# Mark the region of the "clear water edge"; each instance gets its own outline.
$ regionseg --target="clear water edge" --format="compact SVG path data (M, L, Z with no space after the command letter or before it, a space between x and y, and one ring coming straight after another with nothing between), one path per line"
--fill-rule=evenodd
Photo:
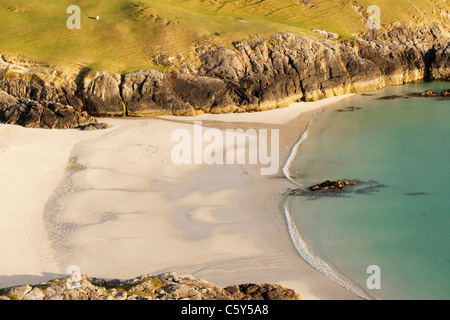
M304 238L305 230L302 226L304 221L310 219L315 220L319 219L311 216L307 219L294 219L296 207L292 205L292 197L287 197L283 207L284 207L287 224L290 235L296 249L301 257L313 267L332 280L336 282L357 296L370 299L395 298L412 298L417 297L414 295L410 296L405 292L390 294L378 295L363 289L365 285L363 282L364 277L368 277L368 274L360 274L358 279L352 278L352 275L347 272L341 272L339 265L340 264L322 252L318 246L314 247L314 242L311 237ZM299 140L292 150L283 168L283 172L287 178L297 186L304 186L313 181L317 182L321 182L324 177L317 177L307 176L293 177L291 173L296 165L296 158L300 156L299 149L311 134L311 126L313 126L313 119L323 110L321 109L314 114L309 123L307 128L302 134ZM436 90L445 89L448 83L443 83L436 82L428 83L407 85L400 87L390 87L373 93L380 97L394 93L404 95L409 92L421 92L431 87ZM356 99L352 97L339 104L341 107L356 102L361 102L361 96L358 94ZM367 106L373 103L373 98L365 97L361 106L370 110L371 106ZM412 99L426 99L419 102L422 104L433 104L434 98L409 98ZM336 114L332 114L330 109L337 109L337 106L325 107L327 115L334 118ZM433 288L427 288L433 299ZM392 104L392 102L378 102L378 104ZM435 296L442 299L442 291ZM309 138L317 141L317 136ZM351 177L341 177L336 178L355 178L355 176ZM341 113L340 117L348 113ZM333 178L328 176L325 180ZM444 299L446 293L444 287ZM306 163L312 159L307 159ZM331 211L335 207L331 206ZM339 120L334 119L337 123ZM363 246L358 247L360 250ZM361 171L357 174L361 175Z
M314 254L299 232L289 210L289 206L287 203L287 199L283 199L283 212L285 216L288 232L298 254L312 267L331 280L335 282L356 296L365 299L371 299L371 297L355 284L341 275L337 270ZM282 168L282 172L287 179L297 187L304 188L305 186L294 179L291 175L290 169L294 160L298 153L298 150L302 143L308 138L310 128L317 113L321 111L322 107L312 114L305 129L297 142L293 147Z

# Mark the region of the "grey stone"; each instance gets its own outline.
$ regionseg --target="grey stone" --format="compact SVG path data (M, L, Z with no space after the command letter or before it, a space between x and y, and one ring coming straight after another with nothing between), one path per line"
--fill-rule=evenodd
M72 289L65 291L63 294L64 300L79 300L80 296L80 292L78 290L74 289Z
M171 277L174 282L179 282L179 278L177 274L175 272L171 272L169 276Z
M6 291L6 295L17 297L17 299L22 300L25 295L32 290L32 287L28 285L21 285L23 286L18 286L11 288L10 289Z
M86 90L84 96L85 106L89 113L90 114L96 116L125 116L126 112L124 108L124 104L121 97L120 92L121 76L118 74L110 74L102 72L96 74L93 80L89 82L85 81Z
M35 288L34 288L28 293L23 297L23 300L42 300L46 297L45 296L41 289L37 287Z
M8 62L3 59L0 63L0 87L14 97L6 98L0 94L0 101L7 99L3 104L17 106L9 112L5 121L35 127L73 127L76 119L85 121L85 117L71 117L60 120L54 113L48 111L48 103L58 104L59 108L66 113L71 113L60 106L72 106L75 112L81 113L83 107L92 115L121 116L125 114L132 116L174 115L187 116L203 113L251 112L281 107L297 101L313 101L341 94L369 91L392 85L426 79L450 79L450 52L447 25L430 22L419 26L409 25L387 25L383 34L369 32L354 40L337 43L326 39L283 33L262 40L238 41L233 42L234 49L209 46L196 48L201 65L195 70L184 70L185 74L166 73L153 70L140 71L122 76L112 73L98 73L93 76L86 76L89 70L81 70L76 79L64 76L57 70L49 69L46 75L26 74L2 74L2 70L8 70ZM28 102L21 102L19 97L39 102L46 111ZM336 38L335 34L320 30L316 31L328 38ZM51 75L59 73L61 80L57 86ZM84 122L85 129L89 130L97 127ZM181 71L183 60L180 56L179 65Z
M115 297L117 301L118 300L126 300L128 295L127 294L126 292L122 291L123 292L118 292Z
M7 97L6 93L0 92L0 123L10 124L14 124L29 128L62 129L70 129L95 125L100 126L95 128L102 129L95 118L92 117L85 112L77 112L72 106L46 101L42 101L38 102L24 98L15 99L11 99Z
M294 291L275 284L247 284L236 286L231 286L224 289L216 286L210 282L190 276L179 276L173 272L155 277L147 275L123 281L117 280L112 282L115 284L136 284L127 292L102 286L97 286L101 283L106 285L109 281L98 279L93 279L86 276L82 276L82 288L78 290L72 289L69 290L59 284L49 282L38 285L33 288L30 286L22 286L0 290L1 295L0 300L16 299L33 300L146 300L261 300L296 300L302 298ZM153 285L154 278L159 279L163 282L163 288L157 293ZM173 281L174 277L179 279L178 283ZM97 283L96 287L92 282ZM12 294L6 298L7 294Z

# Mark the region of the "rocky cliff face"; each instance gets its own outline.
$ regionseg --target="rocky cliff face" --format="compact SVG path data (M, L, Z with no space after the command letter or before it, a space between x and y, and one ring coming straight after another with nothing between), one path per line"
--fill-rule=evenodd
M340 42L290 34L277 34L266 40L258 40L253 42L239 41L233 43L234 50L218 47L197 49L201 65L198 69L183 69L183 73L166 73L150 70L125 75L102 73L86 76L86 70L81 70L75 78L51 69L46 72L24 71L17 72L18 64L5 58L0 59L0 88L14 96L40 101L44 100L73 106L76 111L85 110L92 116L137 116L170 115L187 116L202 113L220 113L257 111L282 107L296 101L313 101L337 95L379 89L389 85L397 85L423 79L450 80L450 31L448 27L431 24L419 27L405 26L393 26L390 31L374 39L374 35L370 34L355 41Z
M301 296L293 290L274 284L247 284L231 286L224 288L220 288L209 282L189 275L180 276L175 273L167 273L156 276L145 275L129 280L106 280L82 276L78 279L63 278L42 283L38 285L25 285L2 289L0 291L0 300L186 300L301 300Z
M106 124L100 124L96 119L89 115L84 110L83 112L75 110L72 106L67 105L63 105L59 103L46 101L37 101L24 98L15 98L0 90L0 123L20 125L24 127L31 128L60 129L71 129L75 128L85 130L105 129L110 126Z

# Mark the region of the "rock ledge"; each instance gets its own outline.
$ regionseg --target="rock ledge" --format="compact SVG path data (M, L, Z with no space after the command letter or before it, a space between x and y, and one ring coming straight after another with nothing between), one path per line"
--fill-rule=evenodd
M110 280L94 278L83 275L79 278L68 277L41 283L37 285L25 285L0 289L0 300L301 300L301 296L292 289L288 289L276 284L249 284L235 285L224 288L220 288L209 282L190 275L181 276L173 272L155 276L145 275L128 280ZM73 288L75 284L77 288Z

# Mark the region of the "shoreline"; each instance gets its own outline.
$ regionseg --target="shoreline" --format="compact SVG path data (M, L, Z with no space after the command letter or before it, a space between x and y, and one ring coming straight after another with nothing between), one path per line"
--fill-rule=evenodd
M287 229L294 246L300 257L308 263L313 268L329 279L335 282L356 296L362 299L367 300L371 298L360 291L347 279L343 276L329 264L321 259L310 251L307 244L302 237L296 226L288 207L287 201L288 197L285 197L283 207L283 212L285 216L287 225ZM282 171L286 178L287 179L298 187L306 187L290 176L290 168L294 159L298 154L298 150L301 145L309 136L309 129L312 124L317 112L320 112L320 108L312 114L304 131L295 145L293 146L290 154L282 167Z
M295 185L302 187L299 183L292 178L290 174L290 168L292 164L292 162L298 153L298 149L303 142L304 141L308 138L309 130L310 125L311 125L316 113L313 113L310 118L306 127L296 144L292 147L291 151L287 159L283 165L281 169L283 173L286 178L287 179Z
M3 267L0 274L1 287L48 280L64 273L68 263L80 265L83 274L108 278L129 278L141 274L175 271L180 274L192 274L222 286L239 283L258 282L271 282L295 289L305 299L358 299L356 297L309 266L296 252L286 229L286 222L280 207L282 194L291 183L282 176L281 169L276 177L260 177L256 166L232 165L216 168L205 165L180 168L166 162L171 149L165 134L181 126L191 129L190 121L198 120L223 127L282 128L280 166L298 137L298 131L290 130L293 124L304 127L305 117L315 109L342 100L346 95L333 98L259 113L245 114L204 115L187 119L168 117L152 119L105 119L115 127L102 132L84 133L71 130L64 133L48 131L44 132L50 142L56 136L65 136L69 141L58 165L59 175L52 175L52 183L48 184L45 175L41 184L47 185L47 196L38 198L40 204L29 215L39 218L48 199L58 191L58 186L68 172L64 172L69 157L76 157L75 163L82 169L69 177L78 186L71 195L60 200L67 210L60 217L59 224L47 225L46 229L55 231L65 238L66 244L74 244L74 251L70 254L59 251L39 234L43 228L37 228L32 240L38 238L42 255L33 259L38 263L21 268L13 264ZM30 135L34 135L34 130L14 128ZM157 225L158 229L147 231L144 225ZM73 229L67 230L60 226L74 224ZM40 186L28 185L31 193ZM8 241L2 234L1 239L4 244ZM53 144L46 153L52 154ZM117 198L122 200L109 207ZM138 160L136 165L126 162ZM148 211L150 202L153 211ZM92 205L83 207L84 202ZM38 260L45 261L42 266Z
M365 290L363 284L359 285L341 273L338 266L336 267L332 264L324 260L319 256L310 251L308 244L303 238L296 225L293 216L289 210L287 200L288 202L288 195L285 202L284 212L288 226L288 230L298 254L314 268L331 280L337 283L362 299L371 300L377 300L378 298L370 294L369 291ZM307 127L293 148L292 151L283 167L283 172L288 180L293 181L295 185L304 188L308 186L294 180L290 175L290 168L292 164L292 160L298 153L302 143L310 137L308 130L313 122L316 115L320 110L312 115ZM422 90L411 90L408 92L400 94L399 98L403 97L407 97ZM444 85L439 89L432 88L433 91L440 92L448 81L434 81L434 83L441 83ZM382 94L379 98L388 97L395 97L394 92ZM414 84L408 84L409 86L424 84L424 82L419 82ZM374 91L368 94L374 93L375 96L377 91ZM424 103L427 102L426 98L419 98L424 99ZM312 138L312 145L314 145L314 138ZM358 105L355 101L352 105ZM304 180L300 178L299 180Z
M414 93L426 90L424 88L438 92L447 87L448 82L440 81L426 84L410 85L399 88L391 88L372 98L359 96L349 101L350 105L363 107L362 114L353 113L344 115L335 113L339 107L333 107L325 110L326 114L316 117L317 121L310 129L309 142L305 142L305 147L299 147L299 162L294 163L292 173L303 172L308 176L299 176L298 183L307 186L313 185L312 181L336 180L350 177L357 179L351 172L356 172L362 180L384 181L381 185L392 190L387 193L380 192L380 197L375 200L355 199L343 205L339 203L332 203L316 204L305 199L292 200L292 206L287 210L292 210L292 218L297 222L298 230L292 230L293 238L300 234L300 242L303 235L313 250L312 258L319 257L319 260L323 258L327 265L332 267L336 266L335 270L323 270L325 275L329 273L334 276L336 269L340 279L354 285L358 292L371 299L395 298L399 296L408 297L415 295L426 299L435 294L445 295L445 290L436 283L432 286L433 277L429 273L423 272L417 275L415 281L409 282L403 277L406 273L399 272L401 266L397 265L398 269L393 268L390 258L395 254L397 261L405 261L408 254L403 252L398 242L407 241L400 234L413 234L415 219L410 225L405 224L404 228L396 228L390 232L393 236L389 253L379 250L367 250L376 246L378 240L391 243L386 236L389 232L378 238L369 232L377 227L375 223L371 224L376 218L371 220L376 212L380 219L384 216L383 223L378 226L378 230L385 230L389 228L388 222L398 221L394 217L412 213L417 208L409 207L409 200L402 199L402 195L417 195L411 191L400 191L398 196L389 199L389 194L395 194L404 187L400 182L412 175L411 168L407 173L400 170L396 172L395 179L382 174L395 170L390 161L398 165L388 144L373 146L372 150L383 150L383 157L376 163L366 161L374 158L373 153L369 157L366 152L375 140L382 141L395 136L399 145L405 139L400 137L400 132L406 137L404 133L407 127L410 135L417 130L425 131L432 130L438 134L446 134L446 127L441 125L438 119L446 119L444 115L437 116L441 106L445 108L445 103L435 98L428 100ZM384 270L389 270L390 281L385 280L384 290L372 290L366 283L366 277L353 271L358 268L364 270L369 265L368 260L379 261L376 265L383 265ZM422 140L414 141L408 146L410 150L420 150L413 154L416 160L414 168L420 168L419 163L425 163L429 153L419 152L426 149L420 144L431 139L425 136ZM341 146L340 141L345 138L346 128L360 129L365 128L365 132L357 139L349 139L348 143ZM436 246L436 241L431 247L431 240L427 249L417 251L417 265L425 265L430 259L426 259L426 251L433 252L431 248ZM410 289L420 283L430 283L429 292L417 294ZM378 208L376 203L380 201L384 203L399 203L396 207L390 211L383 207ZM426 265L437 274L440 270L440 264L435 264ZM323 154L323 159L309 158L312 152ZM371 214L365 215L370 218L365 220L363 216L357 215L359 211L369 212L371 210ZM383 115L391 113L390 119L397 122L384 122ZM377 167L377 163L386 163L390 166L388 170ZM353 157L345 158L344 154L360 154L364 154L361 158ZM365 241L358 241L355 230L361 235L366 235ZM311 227L305 228L304 226L316 226L320 231L311 234ZM426 179L437 180L439 176L431 174ZM386 97L390 99L396 98L400 100L394 102L384 101ZM407 112L415 116L408 117L406 123L404 116ZM375 170L366 173L365 169L372 166ZM439 152L431 158L442 157ZM435 202L434 198L421 203ZM412 266L408 273L412 274L415 270ZM393 128L402 128L397 131L388 131ZM311 252L305 251L304 256L311 255ZM354 247L350 246L351 241L357 243ZM424 116L418 117L419 112L424 112ZM349 215L340 215L347 211L347 205ZM367 124L359 121L369 119ZM371 104L372 99L380 101ZM333 250L334 246L343 250ZM318 269L326 267L319 264ZM361 178L368 173L367 179ZM351 127L355 122L359 125ZM399 284L408 283L404 287ZM303 203L307 208L304 212ZM341 160L333 162L334 158ZM434 212L439 212L437 206ZM404 270L408 269L402 263ZM322 239L329 239L325 243ZM414 248L414 244L407 244ZM346 146L355 146L350 149ZM336 150L345 150L340 153ZM390 213L397 214L391 217ZM344 240L349 235L348 241ZM429 229L423 226L424 230ZM373 130L368 134L368 130ZM299 247L303 244L299 242ZM320 218L315 215L319 214ZM328 230L330 234L328 238ZM397 285L393 285L397 281Z

